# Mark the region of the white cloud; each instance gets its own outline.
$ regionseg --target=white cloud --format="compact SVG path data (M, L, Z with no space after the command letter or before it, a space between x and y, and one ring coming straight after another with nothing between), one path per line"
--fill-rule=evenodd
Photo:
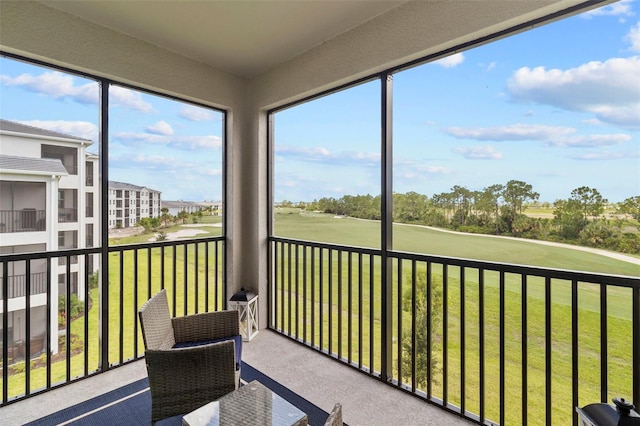
M508 81L508 88L514 101L529 102L549 105L567 110L593 113L600 121L627 127L640 127L640 85L637 80L640 73L640 56L625 58L613 58L604 62L594 61L567 70L524 67L516 71Z
M114 135L115 139L125 145L150 144L156 144L168 146L183 150L196 150L217 149L222 146L222 140L220 137L211 135L199 136L180 136L130 132L122 132Z
M533 124L512 124L514 125L480 128L472 128L452 127L445 129L446 133L457 138L487 141L510 141L533 140L547 140L576 132L575 129L567 127L553 126Z
M457 66L464 62L464 55L461 53L457 53L450 56L434 61L434 63L439 65L445 68L452 68Z
M629 50L636 52L640 52L640 20L636 25L632 27L625 37L625 40L629 41L630 46Z
M110 86L109 92L110 96L110 100L113 105L132 109L139 112L146 113L152 112L154 110L152 105L142 99L142 93L118 86Z
M640 152L629 152L625 153L613 152L601 152L597 153L591 153L575 155L568 157L577 160L597 161L604 160L613 160L633 158L640 158Z
M576 147L594 147L615 145L630 141L632 139L630 135L626 134L600 134L598 135L576 136L554 139L550 140L548 144L553 146Z
M343 151L338 153L334 153L323 147L309 147L285 145L277 145L274 150L279 159L282 160L289 158L297 159L303 161L317 163L324 163L332 165L352 165L356 164L360 166L371 167L378 167L381 161L379 153L364 152L356 151Z
M59 99L68 98L80 103L97 105L99 98L98 84L94 81L76 86L76 79L70 75L55 71L48 71L36 76L27 73L14 77L4 75L0 75L0 81L3 85L20 87L31 92L49 96L55 99Z
M90 140L94 142L98 142L99 131L98 127L93 123L82 121L57 121L35 120L16 120L17 122L31 126L61 133L78 138Z
M213 111L209 110L205 108L199 107L192 105L184 105L178 113L180 117L184 118L190 121L211 121L216 118Z
M584 18L590 18L594 16L633 16L632 5L633 0L620 0L620 1L589 11L581 15Z
M147 132L152 134L169 136L174 134L172 127L165 121L160 121L156 123L145 127Z
M503 158L502 154L498 152L491 146L479 146L459 147L453 148L453 152L460 154L467 159L475 160L480 159L484 160L485 159L498 160Z

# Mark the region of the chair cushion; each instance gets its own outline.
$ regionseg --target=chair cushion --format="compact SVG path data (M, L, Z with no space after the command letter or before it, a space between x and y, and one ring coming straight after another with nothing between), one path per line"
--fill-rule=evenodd
M172 348L181 348L197 346L208 344L223 342L231 340L235 341L235 350L236 370L240 370L240 365L242 358L242 344L243 340L241 335L235 335L216 339L196 341L186 342L177 342Z

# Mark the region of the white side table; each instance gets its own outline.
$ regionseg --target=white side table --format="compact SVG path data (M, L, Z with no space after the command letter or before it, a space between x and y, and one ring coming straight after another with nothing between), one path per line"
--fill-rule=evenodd
M240 324L240 330L244 341L250 341L259 332L258 321L258 295L248 291L241 290L241 291L233 295L229 300L229 309L237 310L239 312Z

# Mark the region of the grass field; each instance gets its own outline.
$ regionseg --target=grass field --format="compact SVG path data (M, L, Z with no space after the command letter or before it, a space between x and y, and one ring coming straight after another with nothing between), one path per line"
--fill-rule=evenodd
M159 289L160 275L164 275L171 305L175 293L177 314L195 312L195 249L190 245L186 252L180 247L175 254L169 249L164 254L164 272L160 269L161 254L159 249L139 251L136 261L132 252L110 254L110 316L109 363L116 364L142 353L142 339L135 325L135 314L140 304ZM635 276L640 275L640 266L599 255L563 248L543 246L531 242L438 232L431 229L398 225L394 227L395 250L546 267ZM321 335L326 350L330 341L335 352L340 341L345 352L350 342L359 351L365 365L378 369L380 365L379 345L381 304L379 261L370 269L369 257L364 257L362 274L365 284L360 301L356 290L337 286L338 268L336 255L331 266L325 261L320 284L318 264L314 272L308 263L308 274L317 276L314 291L316 327L314 341L318 345ZM447 367L448 401L458 405L461 386L466 390L465 407L476 414L479 409L479 277L471 270L466 272L464 284L460 282L460 268L448 267ZM379 248L380 226L378 222L348 219L315 213L300 214L293 210L278 209L275 218L275 235L305 240L329 242L351 246ZM552 291L552 322L553 424L566 424L571 415L571 283L554 280ZM544 424L545 331L544 281L530 277L527 282L528 404L531 424ZM600 399L600 302L598 286L581 284L579 301L580 363L580 401L583 405ZM631 328L630 291L626 289L608 289L609 323L607 341L609 356L609 391L612 396L630 396ZM521 289L519 276L507 273L505 285L505 354L507 424L520 424L522 338ZM485 279L485 361L487 418L498 420L500 307L498 274L487 272ZM93 371L98 365L98 303L94 303L89 313L88 370ZM68 373L64 361L52 365L52 383L83 375L84 357L82 353L72 357ZM311 316L310 289L307 298L307 311L302 313L302 288L284 279L285 289L300 306L291 305L293 315L297 313L300 331ZM349 335L346 330L348 295L354 297L353 320L363 319L363 332ZM9 395L14 396L24 392L24 372L9 376ZM203 225L219 223L220 217L203 217L202 236L219 236L222 228ZM31 389L44 387L44 367L31 370ZM394 365L397 365L397 344L403 337L397 333L398 311L393 313ZM122 237L112 243L117 244L148 242L152 235ZM434 395L442 394L444 378L440 369L434 378ZM72 321L72 333L84 341L83 320ZM203 249L198 254L198 279L201 287L204 280ZM410 330L411 313L402 311L403 330ZM443 341L434 348L434 357L443 363ZM286 331L295 331L295 316L289 329L288 318L278 316ZM289 306L277 287L276 297L286 313ZM460 347L463 313L465 318L465 352ZM204 290L199 288L197 309L204 310ZM342 280L347 283L347 257L343 257ZM176 225L163 231L168 234L177 233L185 227ZM463 355L467 369L463 384L460 367ZM398 291L394 290L392 306L398 307ZM434 276L442 277L444 271L435 267ZM342 318L343 329L337 330L338 318ZM91 291L92 300L98 301L96 290ZM150 294L147 287L150 277L153 286ZM222 255L218 259L221 280ZM354 271L351 278L356 282L359 275ZM333 328L329 340L329 317ZM342 295L342 305L338 305L338 294ZM410 266L403 265L406 277ZM373 333L374 347L368 344ZM151 278L147 271L147 264L151 265ZM411 380L405 371L403 378ZM409 290L404 283L402 292ZM319 320L320 309L324 320Z
M400 251L491 261L500 263L517 264L618 275L640 276L640 265L613 259L609 257L577 250L538 244L524 239L520 240L501 238L483 235L442 232L423 227L395 224L393 230L394 249ZM287 209L279 208L275 215L275 235L285 237L355 246L380 248L380 222L336 217L332 215L317 213L299 213L297 209Z
M397 250L553 268L635 276L639 275L640 265L567 248L543 246L527 241L448 233L412 226L394 226L394 246ZM527 353L522 353L522 289L519 275L505 274L505 402L506 424L521 423L522 357L527 356L528 385L526 390L530 424L544 424L546 362L545 357L545 288L543 279L534 277L527 278ZM479 281L477 270L466 270L464 286L461 285L459 267L449 267L447 285L447 400L459 406L462 402L459 397L463 380L461 373L461 358L465 359L466 373L464 377L465 407L475 413L479 412L480 341L479 336ZM361 303L356 291L350 290L355 301L351 313L366 318L362 334L336 329L340 314L346 324L345 303L351 293L345 284L349 280L343 269L341 281L338 277L335 254L331 274L326 263L323 268L324 281L314 289L316 331L313 338L316 345L322 337L327 349L329 337L329 306L332 306L332 347L335 352L340 338L344 349L350 341L361 351L365 367L371 367L369 360L373 352L373 369L380 368L379 348L381 303L379 265L374 265L374 277L369 276L370 260L365 255L362 267L365 285ZM571 388L571 286L569 282L553 280L551 290L552 312L552 424L569 424L573 413ZM276 235L295 239L316 240L351 246L379 247L380 226L378 222L357 220L316 213L300 213L281 209L275 218ZM598 285L579 284L579 400L581 405L600 400L600 291ZM607 291L608 319L607 338L609 395L631 395L631 381L628 373L631 365L631 290L611 287ZM498 273L485 273L485 393L486 416L496 422L499 418L499 286ZM298 329L302 330L305 321L311 321L311 311L298 311L304 305L299 295L305 290L298 280L283 277L281 285L298 299L298 305L280 297L279 286L275 293L284 315L277 314L285 332L295 333L295 321L288 327L287 311L299 317ZM439 369L434 375L433 394L443 399L445 377ZM434 358L443 366L443 341L434 350ZM402 312L403 329L410 333L411 313ZM398 343L402 337L397 334L397 309L393 309L393 337ZM461 350L463 312L465 319L465 351ZM393 347L394 366L398 363L397 343ZM398 293L395 289L391 306L397 307ZM434 270L435 279L442 279L442 268ZM405 371L403 378L410 386L412 378ZM368 343L372 332L375 337L373 348ZM320 277L318 265L310 274ZM342 293L342 306L338 305L337 293ZM402 291L409 291L407 276ZM464 287L464 313L460 291ZM402 267L405 272L410 268L408 263ZM329 286L334 293L329 301ZM322 324L318 312L323 309ZM343 254L342 265L348 264ZM307 283L307 295L312 292Z

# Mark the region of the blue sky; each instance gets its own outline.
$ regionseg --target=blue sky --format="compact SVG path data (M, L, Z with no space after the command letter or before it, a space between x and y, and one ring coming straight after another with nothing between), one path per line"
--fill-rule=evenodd
M394 192L414 191L431 196L459 185L475 190L516 179L531 183L543 202L569 198L571 190L584 185L598 189L603 196L615 202L640 193L640 7L639 2L625 1L551 24L395 74L393 79L394 99L393 121L394 125ZM379 194L380 125L379 86L377 80L276 114L276 200L307 200L323 197L340 197L345 194Z
M543 202L569 197L571 190L584 185L596 188L612 202L640 194L640 2L624 1L395 74L394 79L394 192L416 191L430 196L460 185L475 190L514 179L531 183ZM380 193L380 125L379 82L371 82L275 114L275 200L309 201L322 197ZM222 196L222 113L116 86L111 88L110 178L160 190L164 200L220 200ZM98 135L98 85L93 81L4 58L0 60L0 117L97 141Z
M222 137L223 115L218 111L113 85L110 88L109 179L160 190L164 200L215 201L222 199ZM94 144L88 150L98 154L99 86L95 81L2 57L0 61L0 118L92 140Z

